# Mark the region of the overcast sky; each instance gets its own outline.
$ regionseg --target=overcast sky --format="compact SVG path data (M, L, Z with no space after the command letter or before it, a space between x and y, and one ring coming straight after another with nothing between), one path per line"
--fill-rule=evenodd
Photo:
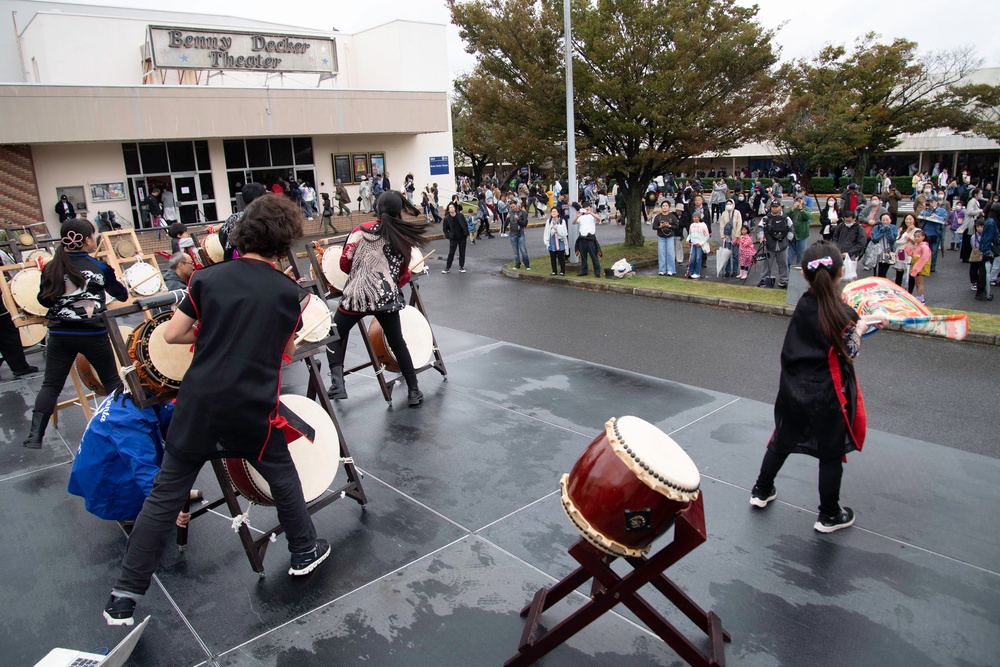
M775 38L783 59L812 57L828 42L848 43L872 29L887 38L904 37L918 42L922 50L950 49L972 45L986 67L1000 67L1000 40L995 39L995 29L1000 23L1000 0L968 3L942 3L938 0L882 0L846 0L791 3L787 0L757 0L762 24L773 29L782 26ZM92 0L82 3L195 12L209 12L328 30L332 28L349 33L383 23L393 18L400 18L449 24L450 14L443 0L286 0L280 3L272 0L172 0ZM449 25L449 58L453 76L471 68L474 60L464 50L455 27ZM752 5L752 0L739 0L741 4ZM954 11L942 12L943 7L954 7Z

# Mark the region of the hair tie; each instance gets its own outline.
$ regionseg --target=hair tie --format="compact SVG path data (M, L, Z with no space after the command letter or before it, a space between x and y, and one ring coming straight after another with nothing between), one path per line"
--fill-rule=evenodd
M834 263L833 259L829 256L825 256L812 261L807 264L807 269L814 271L823 266L830 268L832 267Z
M70 230L66 234L61 241L63 246L70 250L82 247L85 239L82 233Z

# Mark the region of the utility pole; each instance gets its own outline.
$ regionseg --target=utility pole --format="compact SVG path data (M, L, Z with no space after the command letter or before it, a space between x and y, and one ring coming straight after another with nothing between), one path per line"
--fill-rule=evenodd
M573 50L571 32L571 0L564 0L564 35L566 86L567 149L567 157L569 201L571 205L578 197L578 185L576 167L575 129L573 86ZM578 237L578 227L569 223L568 230L569 262L576 265L578 259L575 253L576 241ZM572 207L569 212L571 223L575 214Z

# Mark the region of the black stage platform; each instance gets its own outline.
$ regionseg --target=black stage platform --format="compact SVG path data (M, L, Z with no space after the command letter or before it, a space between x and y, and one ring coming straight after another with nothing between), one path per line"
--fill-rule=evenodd
M186 552L169 547L155 584L137 612L154 616L130 665L498 665L514 654L523 625L517 613L537 589L567 575L573 564L565 550L578 538L559 506L558 482L609 417L633 414L655 423L685 448L701 469L709 541L667 572L699 604L718 613L734 641L725 650L729 665L995 666L1000 658L1000 461L876 431L847 465L842 500L859 512L857 527L826 537L813 532L817 464L806 457L791 457L778 481L779 501L764 511L752 511L747 499L772 423L770 405L436 327L450 376L420 375L426 403L419 409L386 406L372 375L348 377L349 400L338 403L338 414L370 499L365 512L351 500L334 503L314 516L319 533L334 545L331 560L309 578L291 580L283 536L268 551L263 580L252 572L227 516L212 513L193 522ZM55 645L86 650L117 644L125 631L105 626L100 614L126 542L121 527L86 514L82 499L66 494L71 457L85 424L79 408L64 411L59 429L49 428L43 451L22 449L38 377L0 383L0 588L2 665L31 665ZM681 665L681 659L622 609L620 615L607 615L538 663L546 665ZM655 593L646 598L705 648L707 640ZM286 373L284 392L303 392L306 368L301 363ZM254 507L249 520L257 528L274 524L273 510ZM542 624L552 625L568 613L566 604L542 615ZM218 486L207 468L198 483L214 497ZM352 356L361 349L353 336Z

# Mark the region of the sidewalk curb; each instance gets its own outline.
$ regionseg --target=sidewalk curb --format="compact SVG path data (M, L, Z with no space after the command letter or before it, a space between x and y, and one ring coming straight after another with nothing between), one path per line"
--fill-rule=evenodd
M612 293L702 305L735 310L779 316L791 316L795 308L785 305L769 304L675 292L664 291L650 288L631 287L613 279L607 279L603 282L577 282L565 277L533 274L528 274L505 266L500 273L506 277L538 283L549 283L579 289ZM965 339L957 342L996 346L1000 346L1000 337L994 334L974 331L969 331ZM940 339L945 337L931 334L901 331L900 326L890 324L884 330L909 335Z

